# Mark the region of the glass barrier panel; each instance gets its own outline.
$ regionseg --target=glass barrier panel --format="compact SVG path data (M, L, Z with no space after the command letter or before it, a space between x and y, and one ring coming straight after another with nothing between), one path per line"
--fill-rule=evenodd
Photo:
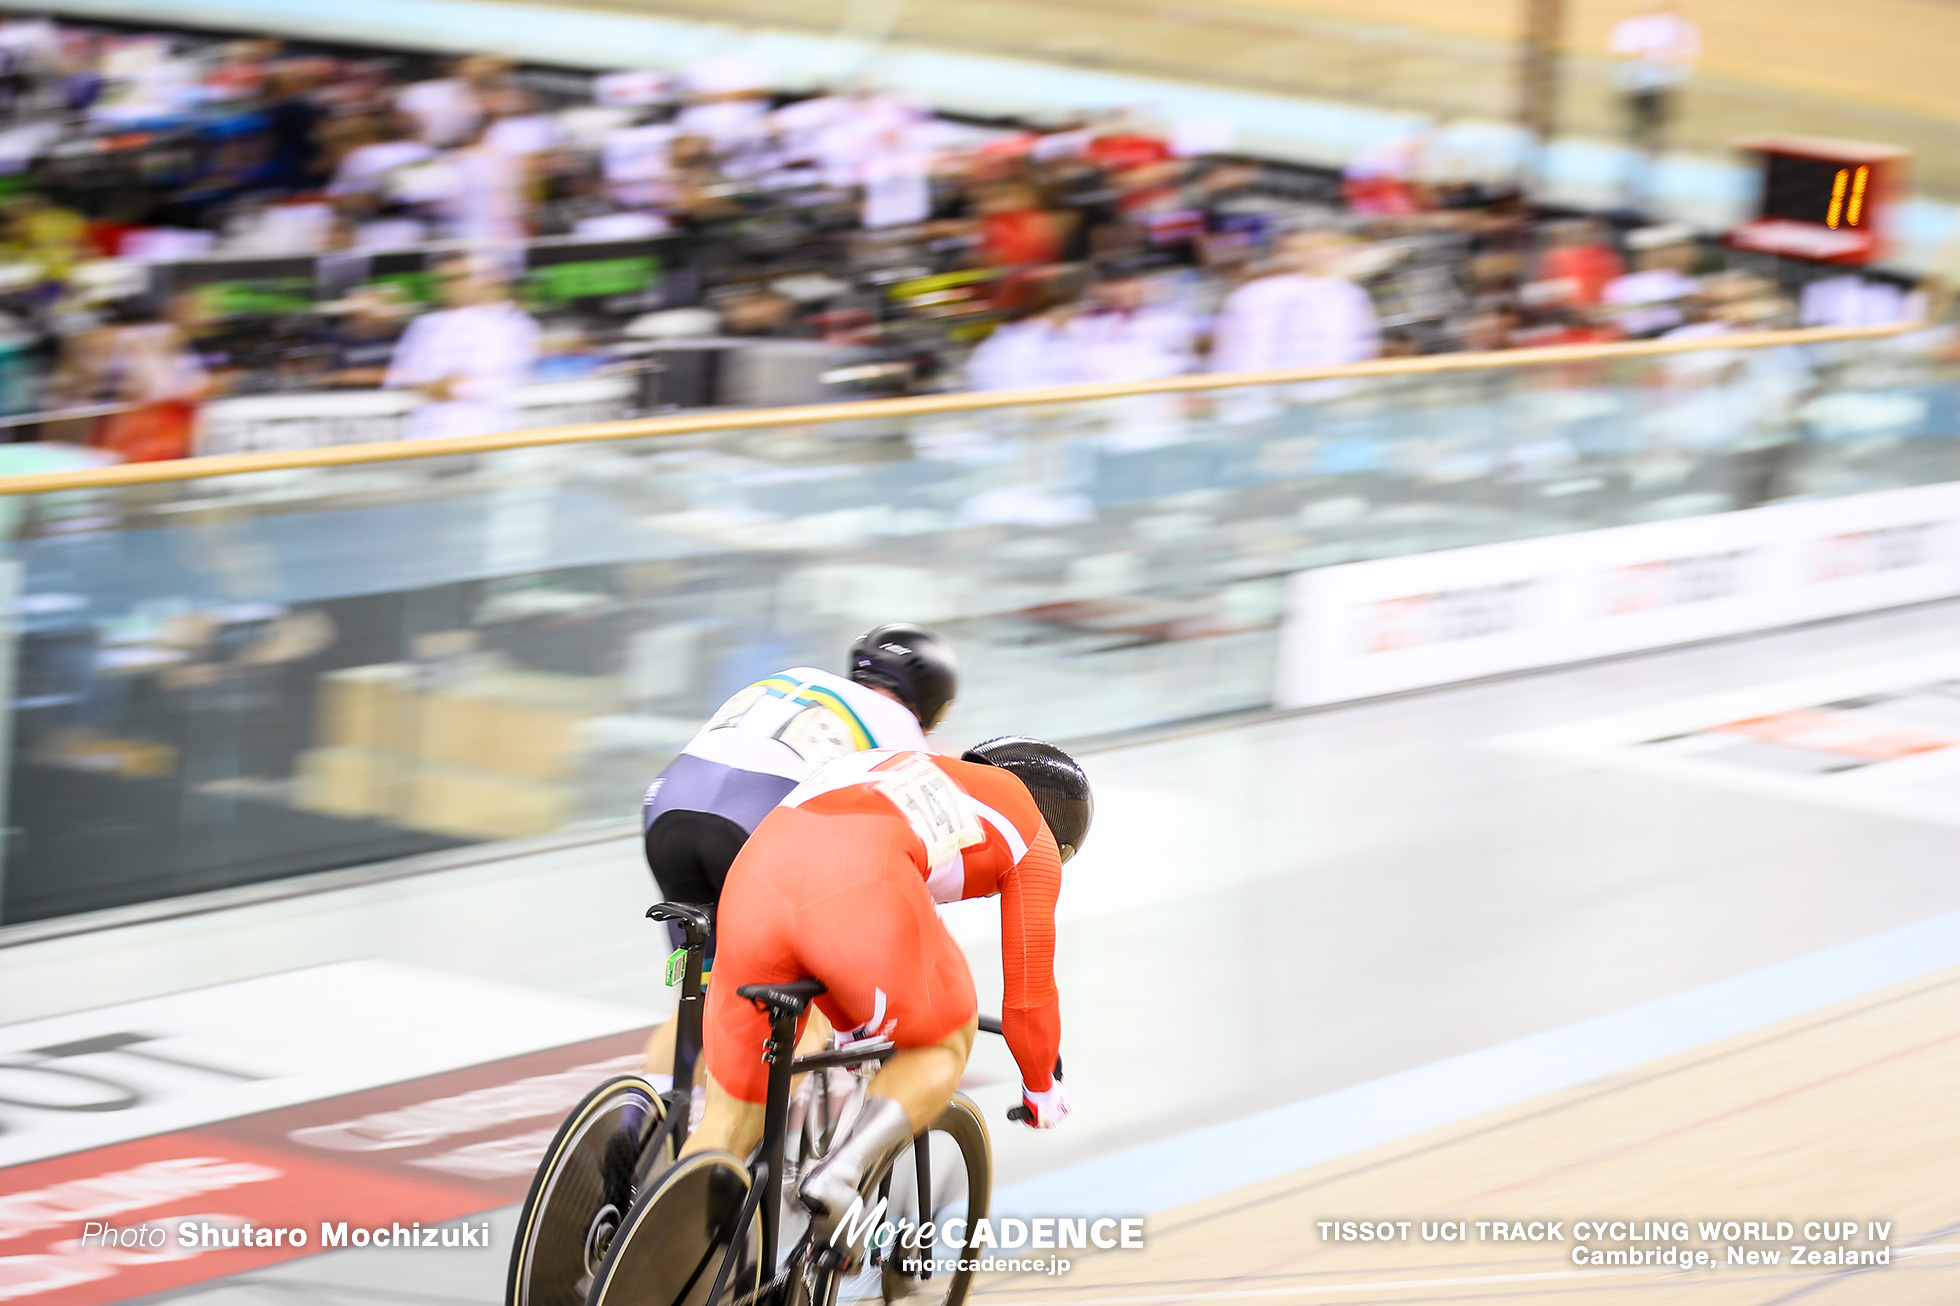
M1010 730L1076 740L1268 706L1286 576L1328 564L1746 508L1775 500L1960 479L1960 389L1942 337L1931 336L1463 370L698 433L6 498L10 760L1 923L12 923L634 817L644 787L726 697L794 664L836 668L849 639L873 622L910 619L942 630L959 648L964 688L942 735L947 747Z

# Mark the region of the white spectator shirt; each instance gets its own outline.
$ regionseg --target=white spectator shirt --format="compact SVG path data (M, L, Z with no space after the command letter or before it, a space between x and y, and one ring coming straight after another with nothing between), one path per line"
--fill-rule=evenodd
M845 117L850 111L852 102L848 96L824 95L792 102L773 112L773 124L780 144L786 157L794 161L817 158L817 142L824 132Z
M1111 310L1086 313L1074 319L1066 329L1075 351L1075 362L1081 380L1094 383L1122 383L1163 379L1193 370L1195 327L1183 312L1166 304L1146 305L1130 313Z
M607 134L602 147L602 170L611 194L617 202L632 207L651 207L668 202L672 173L669 151L679 129L667 124L647 124L618 129Z
M1718 319L1710 319L1684 325L1666 332L1661 338L1671 340L1697 340L1717 338L1734 332L1734 328L1728 323Z
M671 229L671 224L661 214L645 211L628 211L597 214L579 219L574 222L571 233L575 238L598 240L635 240L659 235Z
M842 188L859 182L867 165L886 149L887 134L904 131L915 147L919 142L915 113L902 101L892 96L874 95L845 99L816 134L811 146L827 185Z
M1908 315L1907 295L1896 286L1865 279L1854 274L1811 281L1803 290L1800 303L1800 320L1803 326L1856 327L1888 325L1905 320Z
M443 78L414 83L402 89L396 97L397 108L415 122L421 139L436 146L451 146L469 137L481 116L481 109L473 92L464 80L456 78Z
M978 345L969 357L965 369L969 389L977 391L1036 389L1082 382L1084 378L1077 365L1075 345L1064 330L1042 315L999 326Z
M931 152L906 139L907 133L897 130L884 133L881 139L882 148L871 151L861 166L859 178L862 189L860 220L865 229L875 229L923 223L931 215Z
M378 192L396 169L421 163L433 157L435 151L426 143L416 139L369 143L352 149L342 160L328 188L328 193L337 196Z
M555 147L560 139L557 127L550 115L539 113L500 118L484 132L483 144L494 152L520 158L545 152Z
M51 58L59 55L62 43L62 34L53 22L44 17L0 23L0 49L31 55L38 58Z
M427 224L413 218L388 218L357 225L355 229L354 247L365 252L378 252L407 249L424 244L429 238Z
M1648 91L1662 89L1686 80L1701 52L1699 31L1693 23L1676 13L1660 11L1627 18L1614 27L1610 41L1610 52L1621 59L1620 74L1623 87L1631 91Z
M1258 371L1343 365L1377 357L1380 349L1380 325L1371 300L1363 288L1344 278L1307 276L1289 273L1256 279L1234 290L1223 302L1215 328L1211 370L1217 372Z
M676 118L675 124L681 134L703 137L710 141L718 154L726 155L739 153L752 147L769 134L770 105L766 99L753 98L710 102L686 106Z
M436 311L413 320L397 347L385 383L390 388L414 388L450 379L455 397L449 402L428 402L410 415L404 438L423 439L496 433L511 428L515 415L508 402L511 392L522 384L538 354L538 329L533 319L509 302Z
M1672 268L1653 268L1624 275L1610 281L1602 291L1603 302L1618 309L1617 317L1623 329L1630 335L1647 335L1680 325L1685 318L1679 302L1696 292L1698 285L1694 279Z
M525 234L524 160L520 157L499 152L486 142L468 149L457 151L449 157L455 188L442 207L452 237L467 241L507 242L521 239Z

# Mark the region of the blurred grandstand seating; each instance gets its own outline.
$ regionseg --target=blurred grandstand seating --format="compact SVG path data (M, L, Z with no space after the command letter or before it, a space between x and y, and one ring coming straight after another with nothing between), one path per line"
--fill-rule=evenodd
M1013 383L1133 379L1201 368L1222 301L1241 282L1275 270L1276 237L1299 227L1328 231L1314 274L1363 284L1374 320L1345 354L1286 358L1299 366L1358 357L1793 325L1799 281L1736 268L1686 230L1591 224L1529 208L1494 179L1461 176L1443 136L1423 132L1335 174L1225 154L1201 132L1148 130L1120 113L1042 127L954 121L865 87L792 98L745 58L711 57L681 75L577 72L473 55L441 65L425 55L33 20L0 27L6 66L0 260L0 402L12 434L134 459L397 438L426 392L376 393L404 324L436 304L445 251L469 249L488 278L508 282L542 332L499 422L534 427L683 407L742 406L959 388L970 351L1002 323L1040 313L1052 331L1040 370L992 368ZM1877 308L1855 296L1817 301L1863 307L1810 320L1862 321L1907 310L1897 293ZM1607 285L1628 264L1677 274ZM1132 318L1153 311L1156 343L1142 347Z

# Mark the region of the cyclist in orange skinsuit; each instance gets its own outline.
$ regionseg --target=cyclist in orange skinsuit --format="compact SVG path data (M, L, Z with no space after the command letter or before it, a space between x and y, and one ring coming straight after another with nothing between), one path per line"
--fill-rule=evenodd
M831 762L794 790L759 824L730 869L723 893L717 975L707 1003L707 1108L685 1151L720 1148L742 1156L761 1135L767 1071L761 1058L769 1019L735 991L742 985L816 978L827 987L816 1003L837 1029L890 1038L900 1049L871 1082L857 1128L803 1181L802 1196L820 1219L840 1216L864 1175L933 1121L952 1098L976 1031L977 1005L967 961L935 912L935 903L999 894L1002 909L1003 1031L1021 1070L1030 1126L1052 1128L1068 1111L1066 1092L1052 1074L1060 1039L1059 1004L1053 977L1054 913L1063 863L1085 836L1092 809L1086 778L1066 753L1038 741L1010 738L981 745L959 760L919 751L866 750Z

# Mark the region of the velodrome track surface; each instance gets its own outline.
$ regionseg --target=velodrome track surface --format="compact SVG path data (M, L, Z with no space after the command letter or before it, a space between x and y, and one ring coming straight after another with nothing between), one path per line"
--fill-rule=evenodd
M1683 0L1681 11L1702 29L1702 70L1710 74L1844 98L1886 104L1960 120L1960 95L1936 46L1960 39L1960 10L1940 0L1879 0L1854 7L1807 0L1765 6L1757 0ZM1350 19L1506 41L1515 40L1523 13L1511 0L1240 0L1248 6L1286 13L1338 15ZM1642 0L1566 0L1564 48L1577 53L1603 53L1615 23L1646 8ZM1135 0L1116 0L1139 10L1149 8Z
M1524 1301L1550 1306L1602 1302L1730 1306L1949 1303L1960 1298L1960 1195L1950 1171L1960 1133L1951 1105L1960 1091L1960 969L1947 971L1405 1140L1165 1212L1151 1221L1146 1251L1082 1253L1066 1276L1001 1275L984 1282L974 1300L1002 1305L1037 1302L1081 1306L1182 1302L1398 1303ZM1695 1244L1700 1221L1790 1220L1795 1239L1738 1244L1747 1252L1776 1251L1782 1264L1698 1269L1576 1267L1570 1228L1564 1242L1323 1243L1318 1222L1362 1216L1436 1222L1555 1219L1687 1220ZM1890 1222L1891 1265L1850 1268L1788 1264L1806 1222L1819 1219L1860 1225L1856 1248L1868 1246L1868 1221Z
M431 0L198 0L172 9L178 22L452 51L487 46L525 57L604 67L642 62L675 67L745 35L796 84L867 76L977 112L1059 116L1135 105L1152 114L1238 118L1244 147L1330 162L1419 113L1437 121L1508 122L1516 115L1516 41L1523 8L1511 0L709 0L541 0L528 4ZM1960 91L1949 74L1949 52L1960 37L1960 11L1943 0L1876 0L1850 7L1817 0L1691 0L1686 9L1704 30L1706 55L1683 100L1669 143L1684 155L1656 182L1682 215L1711 226L1727 223L1749 184L1724 172L1736 139L1768 131L1879 140L1913 152L1915 192L1940 201L1960 197ZM1640 7L1629 0L1569 0L1561 75L1560 136L1583 155L1552 164L1560 186L1607 204L1627 163L1601 143L1620 140L1625 125L1606 41L1613 23ZM1911 217L1898 237L1916 261L1932 257L1952 223L1944 209ZM143 22L154 16L141 0L51 0L54 11ZM796 51L775 37L824 38ZM1319 106L1296 122L1294 96Z
M1515 48L1525 7L1510 0L924 0L578 0L581 7L847 35L969 52L999 54L1438 114L1507 121L1515 114ZM1704 56L1673 132L1676 146L1722 156L1740 136L1773 130L1877 140L1912 149L1921 191L1948 197L1960 193L1960 174L1950 156L1960 131L1960 87L1951 75L1950 52L1960 40L1960 10L1942 0L1876 0L1851 7L1818 0L1688 0L1683 9L1703 30ZM1613 24L1645 7L1636 0L1567 0L1560 108L1562 134L1617 139L1623 130L1617 87L1605 57Z
M995 1125L1000 1211L1146 1213L1149 1248L1080 1261L1064 1279L989 1278L986 1297L1062 1302L1576 1300L1633 1292L1712 1302L1952 1300L1942 1295L1951 1199L1954 966L1960 966L1960 882L1953 877L1960 782L1925 765L1844 775L1768 774L1621 744L1773 700L1790 707L1929 682L1960 644L1960 607L1945 605L1768 637L1131 744L1090 755L1102 802L1098 832L1063 892L1060 970L1076 1116L1051 1136ZM266 1220L437 1218L489 1223L492 1250L349 1251L258 1263L206 1258L157 1277L152 1266L32 1295L0 1278L6 1301L491 1303L499 1296L512 1204L568 1093L626 1059L663 998L642 912L651 892L630 838L246 907L0 949L1 1049L10 1063L48 1059L141 1088L142 1102L88 1113L1 1108L0 1257L38 1254L74 1230L6 1225L7 1197L179 1156L228 1156L276 1173L183 1207ZM1899 1258L1880 1281L1790 1270L1682 1279L1647 1273L1572 1278L1567 1245L1320 1246L1314 1222L1328 1218L1458 1219L1891 1219ZM985 995L998 986L997 929L980 903L950 913ZM970 1088L995 1123L1013 1096L1007 1058L983 1043ZM527 1106L468 1116L455 1103L503 1101L516 1083ZM24 1098L27 1081L0 1073L0 1097Z

